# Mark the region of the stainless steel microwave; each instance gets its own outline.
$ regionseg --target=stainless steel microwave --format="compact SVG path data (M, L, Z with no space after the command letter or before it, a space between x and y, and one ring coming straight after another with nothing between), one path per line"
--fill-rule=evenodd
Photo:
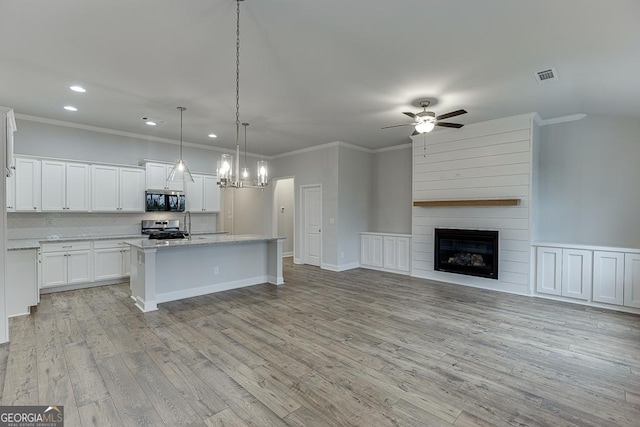
M166 211L177 212L185 212L185 196L182 191L168 190L147 190L146 195L145 210L148 212Z

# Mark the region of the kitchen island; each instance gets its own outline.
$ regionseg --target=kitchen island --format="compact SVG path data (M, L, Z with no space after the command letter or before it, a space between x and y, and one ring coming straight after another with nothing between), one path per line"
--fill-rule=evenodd
M146 312L157 310L157 304L242 287L265 283L280 285L284 283L282 269L282 250L284 238L259 235L211 235L207 236L194 236L190 239L160 240L137 239L124 241L131 246L131 268L130 287L135 304L141 311Z

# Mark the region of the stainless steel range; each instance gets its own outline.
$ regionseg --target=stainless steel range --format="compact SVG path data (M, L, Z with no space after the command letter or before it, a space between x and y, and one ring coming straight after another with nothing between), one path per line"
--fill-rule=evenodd
M185 239L189 234L180 230L179 220L142 220L141 230L142 234L148 235L150 239L166 240L173 239Z

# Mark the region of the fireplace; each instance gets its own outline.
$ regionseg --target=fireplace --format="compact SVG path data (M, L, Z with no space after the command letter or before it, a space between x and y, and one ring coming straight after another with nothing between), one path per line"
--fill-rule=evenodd
M494 279L498 280L498 231L447 229L436 229L434 239L435 244L434 255L434 270L469 275Z

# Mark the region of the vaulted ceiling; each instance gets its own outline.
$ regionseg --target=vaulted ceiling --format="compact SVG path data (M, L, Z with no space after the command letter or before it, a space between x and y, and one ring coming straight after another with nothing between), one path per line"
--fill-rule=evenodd
M468 124L536 110L545 119L581 113L640 118L640 3L636 0L539 0L535 1L479 0L247 0L241 2L241 39L240 120L248 123L249 152L273 155L338 140L373 149L406 143L412 127L381 130L383 126L411 122L402 112L421 110L412 103L426 97L436 102L430 109L439 114L463 108L469 113L450 121ZM133 1L39 0L24 1L0 0L0 105L11 107L21 114L171 139L179 139L179 105L187 108L184 117L184 141L230 148L235 145L235 0L137 0ZM533 73L555 66L559 79L538 84ZM82 95L68 90L71 84L83 85L88 91ZM161 122L153 128L143 124L142 116ZM62 108L69 104L79 108L74 114Z

